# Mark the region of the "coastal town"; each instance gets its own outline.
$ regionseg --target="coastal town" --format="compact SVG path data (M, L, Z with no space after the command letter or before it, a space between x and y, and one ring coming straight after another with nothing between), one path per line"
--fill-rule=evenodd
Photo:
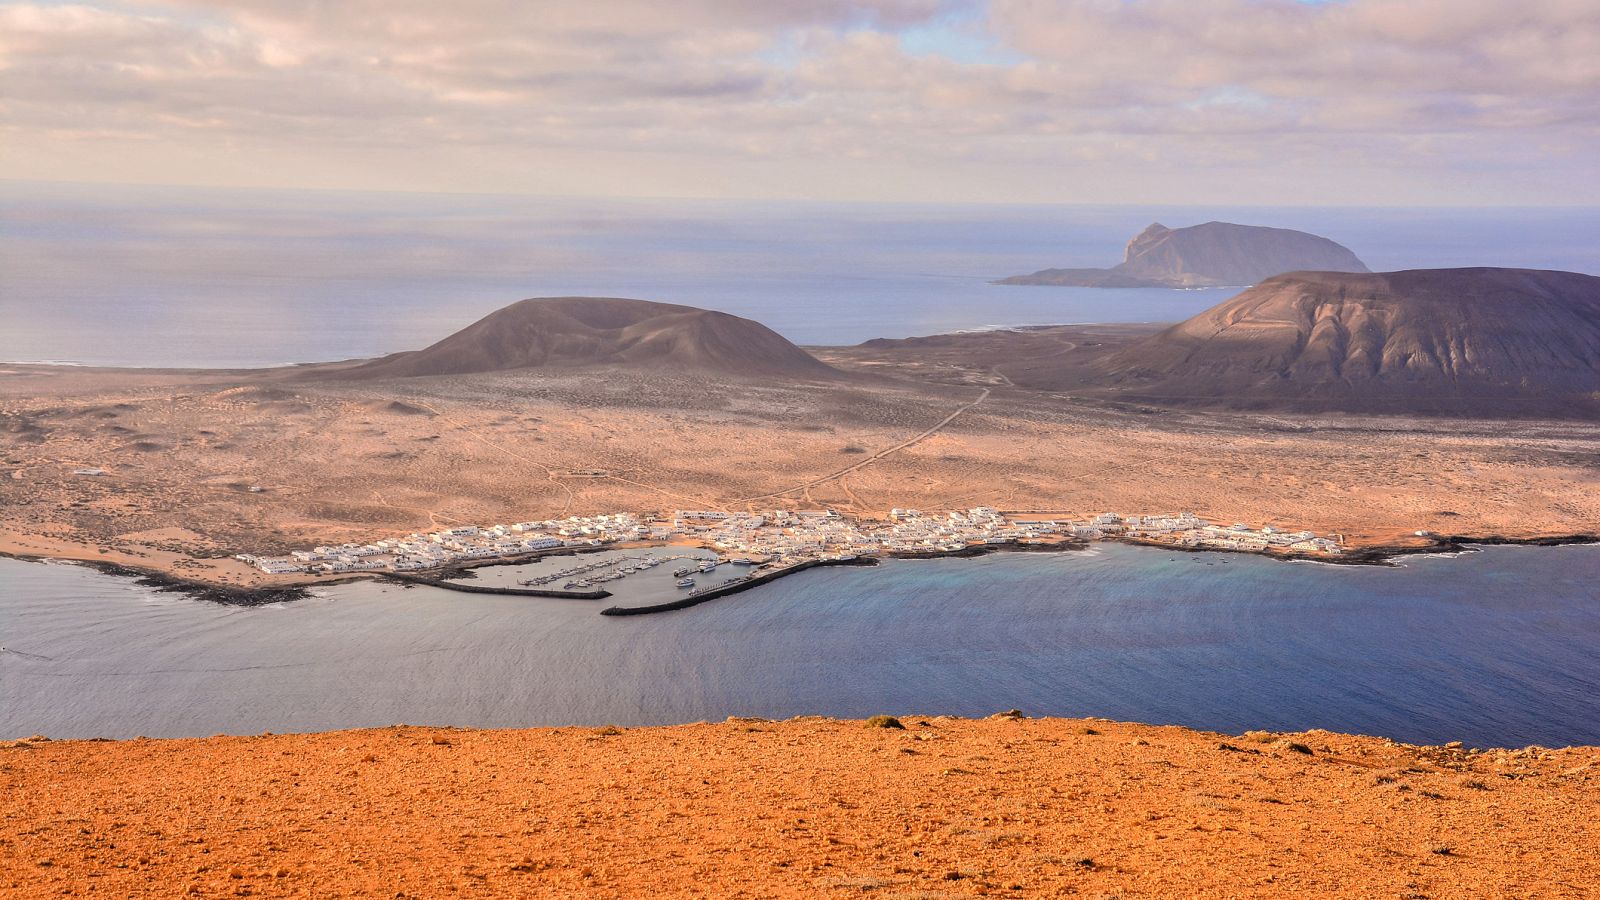
M282 556L238 555L239 559L270 575L376 573L418 573L461 565L520 558L547 552L627 545L676 544L703 547L744 563L780 569L810 562L880 556L943 555L988 548L1086 542L1110 539L1191 549L1337 557L1343 550L1340 535L1319 536L1309 531L1211 523L1189 512L1159 515L1126 515L1108 512L1079 520L1013 513L982 505L966 510L931 513L895 507L886 518L847 516L831 509L815 511L773 510L760 513L678 509L669 515L644 515L626 512L484 526L466 525L361 544L316 547Z

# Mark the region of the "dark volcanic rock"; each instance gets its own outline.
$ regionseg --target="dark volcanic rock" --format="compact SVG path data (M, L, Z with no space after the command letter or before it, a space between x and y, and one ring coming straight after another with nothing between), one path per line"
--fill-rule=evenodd
M1101 363L1107 382L1129 397L1247 406L1452 414L1594 416L1600 409L1600 278L1574 273L1514 269L1470 268L1367 274L1296 272L1274 277L1193 318L1108 355Z
M548 367L616 366L785 379L832 379L842 375L759 323L727 314L685 306L619 298L562 297L524 300L504 308L423 350L395 354L356 366L316 373L312 377L364 379L465 374Z
M1294 271L1368 272L1367 268L1351 251L1334 241L1300 231L1217 222L1172 230L1156 222L1128 243L1124 262L1110 269L1048 269L1028 275L1005 278L1000 284L1108 287L1193 287L1251 285L1277 274Z

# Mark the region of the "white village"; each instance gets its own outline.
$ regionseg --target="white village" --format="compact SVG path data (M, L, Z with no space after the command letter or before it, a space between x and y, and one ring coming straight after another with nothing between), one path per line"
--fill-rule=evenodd
M1342 554L1341 537L1241 524L1215 525L1189 512L1166 515L1123 515L1109 512L1078 520L1003 512L983 506L934 514L895 507L885 519L843 515L833 510L811 511L775 510L760 513L678 509L669 515L644 515L626 512L484 526L469 525L387 539L294 551L286 556L238 555L239 559L271 575L384 572L415 573L487 561L515 559L565 549L678 544L703 547L757 565L785 568L809 561L888 555L942 555L1010 545L1035 545L1115 539L1192 549L1331 556Z

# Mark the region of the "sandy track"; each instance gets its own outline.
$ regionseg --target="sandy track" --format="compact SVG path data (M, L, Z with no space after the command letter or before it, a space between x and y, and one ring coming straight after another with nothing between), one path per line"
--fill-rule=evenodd
M891 455L914 445L939 432L964 413L979 405L990 396L992 389L984 388L979 397L959 408L931 427L906 440L887 448L874 452L859 462L826 475L784 490L740 499L739 503L749 503L781 496L800 490L808 490L860 470Z

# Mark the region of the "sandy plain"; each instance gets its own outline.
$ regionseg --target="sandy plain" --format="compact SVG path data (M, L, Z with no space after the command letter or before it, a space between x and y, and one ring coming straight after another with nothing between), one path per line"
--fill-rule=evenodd
M1180 729L1082 720L998 718L977 721L906 716L903 731L819 718L630 729L445 730L411 727L320 734L110 742L24 740L0 745L0 896L235 897L974 897L1586 897L1600 887L1600 747L1473 751L1327 733L1218 735Z
M622 510L820 508L881 515L894 505L936 510L977 505L1079 516L1110 510L1132 513L1190 510L1212 519L1341 533L1351 547L1417 545L1413 532L1521 538L1600 532L1600 425L1582 421L1508 421L1163 409L1031 385L1059 346L979 335L942 347L909 343L816 350L824 360L864 377L840 382L775 383L626 370L535 371L367 382L305 381L279 371L204 372L11 366L0 371L0 553L106 561L237 587L277 582L227 558L237 552L273 553L328 542L363 541L451 524L505 522Z

